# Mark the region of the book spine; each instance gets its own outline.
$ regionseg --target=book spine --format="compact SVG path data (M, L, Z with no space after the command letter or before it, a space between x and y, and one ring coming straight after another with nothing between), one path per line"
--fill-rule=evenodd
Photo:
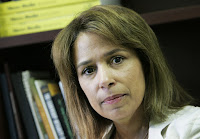
M57 134L52 120L49 112L44 98L43 95L41 88L42 86L47 84L49 81L43 80L35 80L35 85L40 99L42 103L42 105L44 109L46 115L50 125L54 138L58 139L58 135Z
M28 98L27 98L25 90L22 79L22 72L16 72L18 73L13 73L11 74L11 78L14 89L15 94L18 106L19 106L19 111L21 115L24 127L24 130L27 135L28 138L38 138L38 133L36 127L31 110L30 106L28 102Z
M39 125L38 124L39 128L40 131L38 131L42 133L41 134L39 137L40 139L44 139L42 138L47 139L48 139L48 135L45 128L43 121L38 108L36 102L33 102L33 106L35 111L35 114L37 118Z
M3 96L1 88L1 84L2 85L0 80L0 133L2 139L6 138L4 139L9 138L8 125L8 121L6 117L6 114L4 105L3 101L4 103Z
M59 139L62 139L60 138L64 139L65 137L65 135L59 119L57 113L57 112L53 103L49 90L47 85L42 86L41 88L44 98L45 101L48 109L49 111L49 113L53 122L54 126L56 130L56 132L58 136Z
M61 124L64 130L65 134L67 137L68 138L73 138L73 136L71 128L69 121L69 119L66 112L66 108L64 100L62 95L61 92L60 88L58 84L54 82L55 83L48 83L49 90L54 104L59 118L61 122Z
M58 82L58 83L60 90L65 102L66 102L66 100L64 90L63 86L61 81Z
M26 94L28 101L33 117L35 123L39 138L42 139L46 138L44 137L47 136L46 130L45 130L43 122L39 113L38 107L37 107L34 99L33 98L33 97L30 86L29 81L31 75L30 74L28 71L23 71L22 74L22 79Z
M10 94L9 93L7 81L5 73L1 74L0 75L0 86L1 84L0 89L1 87L4 103L4 104L6 111L5 111L7 119L8 119L8 125L9 133L11 133L13 134L10 134L10 138L15 139L17 139L18 138L17 133L16 125L15 121L14 114L11 102Z
M46 8L56 6L70 4L81 2L93 1L91 0L55 0L57 1L49 0L35 0L31 1L22 1L14 2L14 1L3 3L0 4L0 15L9 14L19 12L30 10L32 10L42 8Z
M47 116L45 112L45 110L39 96L34 82L35 82L35 79L31 77L29 80L30 85L31 87L31 91L32 91L35 102L38 108L38 110L40 114L42 120L44 124L45 129L48 135L48 138L50 139L54 139L54 136L49 122Z
M5 37L19 35L28 34L33 33L46 31L60 29L64 28L68 23L72 20L73 16L66 16L62 17L51 19L45 21L41 21L30 23L25 24L13 25L4 26L0 27L0 35L1 37Z
M59 118L61 121L61 123L65 132L65 134L69 136L69 138L70 138L72 139L73 137L72 129L71 128L68 115L66 111L66 107L64 101L64 99L63 99L61 94L57 94L57 95L53 97L53 100L58 114Z
M10 68L9 70L9 66L6 62L4 65L4 68L7 81L9 93L10 94L10 98L13 111L15 121L16 125L16 127L18 138L22 139L26 138L24 136L22 122L20 116L19 109L18 107L16 98L14 94L14 90L12 84L11 77Z
M88 2L78 3L70 5L55 7L43 9L34 10L23 12L6 15L4 15L0 16L0 27L1 25L14 24L19 24L28 22L32 22L38 20L44 20L49 18L53 18L63 16L70 15L74 15L79 12L80 12L100 3L99 1L90 1L92 2Z

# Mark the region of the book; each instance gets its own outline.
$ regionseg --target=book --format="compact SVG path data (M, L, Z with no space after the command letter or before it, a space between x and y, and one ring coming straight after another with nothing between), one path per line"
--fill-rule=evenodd
M41 118L44 124L45 129L47 133L49 139L54 139L53 131L52 130L46 114L45 111L45 110L41 101L36 87L35 82L36 79L32 77L29 79L29 80L31 91L33 94L34 99L37 107L38 107L38 110L41 116Z
M8 87L9 94L11 102L12 109L13 111L14 119L16 127L17 134L17 138L24 139L25 137L24 132L22 131L24 131L21 119L21 116L19 112L19 107L17 103L16 97L14 93L13 84L12 86L11 76L10 69L8 63L5 63L4 65L4 69L6 77L6 79Z
M35 117L37 118L37 129L39 136L40 139L48 139L49 138L45 128L44 123L40 114L39 109L37 106L36 102L34 100L33 105L35 113Z
M60 90L65 102L66 102L66 100L64 90L63 86L61 81L58 82L58 83Z
M77 3L69 5L60 6L48 8L34 10L22 12L5 15L1 15L0 18L0 26L8 24L18 24L28 22L32 22L38 20L42 20L50 18L52 18L69 15L75 15L80 12L100 3L99 1L88 1L90 2L85 2Z
M54 0L56 1L50 0L29 0L25 1L16 1L18 2L12 1L4 3L1 3L0 6L0 15L10 14L13 13L25 11L38 9L41 8L46 8L55 6L71 4L80 2L95 1L93 0Z
M29 102L28 104L28 99L26 95L25 90L22 79L22 74L21 72L11 73L11 79L13 84L15 95L17 99L17 101L19 108L20 114L21 114L25 132L28 138L37 138L39 137L38 134L35 123L33 117L30 107Z
M60 88L58 84L54 82L55 83L48 83L48 87L54 104L59 118L61 122L61 124L64 130L65 134L67 138L73 139L73 136L70 124L68 115L66 110L66 106L62 95L61 92Z
M51 19L45 20L37 21L30 23L21 24L11 25L2 26L0 29L0 37L5 37L19 35L34 33L38 32L42 32L51 30L55 30L64 28L73 18L73 16L61 16L63 17L59 17Z
M6 118L4 105L3 102L4 100L3 99L1 89L0 92L0 132L1 138L6 138L4 139L9 138L8 126L8 122Z
M13 134L9 134L11 139L17 139L18 135L17 134L16 124L15 122L13 110L11 102L10 94L9 93L7 81L5 73L1 73L0 76L0 88L2 95L4 107L6 109L5 112L6 117L8 124L8 132Z
M49 123L51 130L53 134L53 137L56 139L58 139L58 135L57 135L55 127L51 118L50 114L48 110L48 108L46 104L45 99L44 99L41 87L45 85L47 85L47 83L51 80L47 81L49 80L41 80L37 79L34 81L38 94L40 99L46 115L47 117L47 119Z
M57 112L52 99L48 86L48 84L41 86L41 90L45 101L46 103L47 108L49 112L50 116L55 128L57 134L59 139L66 139L65 134L63 130L63 127L61 125Z
M2 92L0 88L0 132L1 138L6 138L4 139L9 138L8 126L8 122L6 116L5 109L3 101L4 101L3 98ZM1 87L1 83L0 81L0 85Z
M29 82L30 78L33 77L38 79L38 78L42 79L40 78L48 78L50 77L49 72L45 71L35 71L25 70L27 71L22 71L22 79L26 95L33 117L35 123L39 138L42 139L48 138L48 136L45 129L44 124L43 122L37 106L31 90L31 86Z
M22 17L6 18L10 16L5 15L0 17L0 27L1 25L0 32L0 37L4 37L20 35L33 33L46 31L53 30L61 29L63 28L74 18L75 14L95 5L99 4L99 1L98 1L87 2L89 3L84 2L82 3L65 6L61 6L61 9L57 8L46 9L43 13L40 13L40 11L36 14L24 15L29 18L24 19L24 21L19 19L23 19ZM17 21L15 22L10 22L11 23L10 25L8 20L7 22L6 19L13 19ZM57 9L55 10L50 10L52 9ZM18 23L16 22L20 22L21 23Z

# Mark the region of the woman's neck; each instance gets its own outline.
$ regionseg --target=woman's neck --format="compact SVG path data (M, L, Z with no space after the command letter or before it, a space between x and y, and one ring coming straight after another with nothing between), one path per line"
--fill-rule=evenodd
M145 139L148 134L149 119L145 118L144 113L142 109L143 108L139 108L131 118L127 120L125 120L118 122L114 122L114 124L116 128L115 139L135 139L133 138L140 139Z

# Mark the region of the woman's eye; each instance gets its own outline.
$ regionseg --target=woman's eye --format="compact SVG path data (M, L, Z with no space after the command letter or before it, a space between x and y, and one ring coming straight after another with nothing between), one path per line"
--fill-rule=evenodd
M111 63L114 64L120 64L123 60L124 58L120 56L119 56L112 58L112 59Z
M95 70L93 67L88 67L83 70L82 74L88 75L92 74Z

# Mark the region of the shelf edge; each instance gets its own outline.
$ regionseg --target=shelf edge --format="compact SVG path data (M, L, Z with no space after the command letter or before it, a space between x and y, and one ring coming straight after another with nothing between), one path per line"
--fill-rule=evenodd
M44 32L35 33L31 34L27 34L18 36L14 36L10 37L0 38L0 49L9 48L20 46L28 45L33 44L41 43L45 42L49 42L53 41L55 37L59 32L61 29L57 30L53 30Z
M199 18L200 16L200 5L196 5L194 6L182 7L178 8L165 10L161 11L157 11L148 13L141 14L141 15L146 21L149 25L154 25L167 23L186 20L197 18Z

